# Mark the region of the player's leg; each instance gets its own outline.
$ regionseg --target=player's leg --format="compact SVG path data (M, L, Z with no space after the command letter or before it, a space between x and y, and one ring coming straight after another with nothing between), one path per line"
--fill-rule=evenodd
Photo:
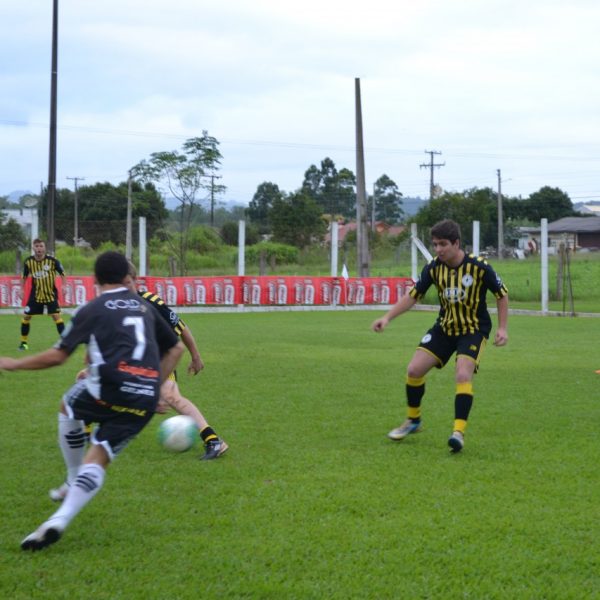
M57 301L48 304L48 313L53 319L57 329L58 334L61 335L65 328L65 325L62 316L60 308Z
M20 329L21 336L20 341L19 350L28 350L28 338L30 331L30 327L32 315L25 313L22 318Z
M84 461L80 466L77 476L69 488L66 496L60 508L35 531L24 539L21 544L22 550L38 550L58 541L69 524L73 519L92 499L96 495L103 485L106 469L110 461L110 457L104 446L93 444L86 454Z
M217 458L221 456L227 451L228 447L227 443L219 437L208 423L204 416L192 402L181 394L177 383L174 379L170 378L165 381L161 387L161 401L165 401L170 406L180 414L188 416L194 419L205 448L205 453L202 457L203 460L209 460Z
M481 354L486 342L485 338L478 334L465 336L458 341L455 374L456 388L454 405L455 409L453 431L448 441L449 446L452 452L460 452L464 446L464 437L470 412L473 404L473 378L477 368Z
M407 418L401 425L388 433L389 438L396 441L402 440L410 434L419 432L421 428L421 405L425 392L425 377L432 368L441 368L446 364L454 349L451 342L438 327L433 326L423 337L408 366L405 387L407 406Z
M58 541L67 527L74 518L93 498L103 486L106 469L110 463L145 426L153 415L150 409L142 410L137 414L111 411L110 407L105 408L99 407L91 396L82 393L77 396L77 400L67 404L67 409L72 408L75 416L84 419L90 418L100 424L90 439L90 446L79 469L76 477L59 509L36 530L22 541L21 546L23 550L38 550Z
M58 417L58 443L65 463L66 471L66 475L65 482L58 488L49 490L49 495L52 500L58 502L64 500L69 488L77 476L85 454L87 438L87 433L84 421L68 415L64 402L63 401Z

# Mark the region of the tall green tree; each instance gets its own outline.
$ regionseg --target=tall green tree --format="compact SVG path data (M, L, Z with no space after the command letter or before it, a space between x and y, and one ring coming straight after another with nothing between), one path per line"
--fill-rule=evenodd
M383 221L389 224L396 224L402 221L404 213L402 206L402 194L399 190L397 184L385 174L384 174L376 180L374 187L374 194L370 197L370 201L375 203L375 220L379 221Z
M13 250L18 247L26 248L28 243L23 230L16 220L12 218L8 218L5 214L0 211L0 251Z
M300 191L285 197L276 200L269 213L269 220L274 241L295 246L299 248L304 248L315 242L322 240L327 227L326 221L323 219L321 207L307 193Z
M155 183L180 203L179 243L173 248L177 256L180 274L185 275L187 270L186 259L189 237L189 225L193 222L194 210L203 201L210 201L211 215L217 194L221 194L227 189L222 185L215 186L215 179L220 168L222 157L217 139L209 135L204 130L202 136L188 139L182 146L182 151L158 152L151 154L149 160L143 160L132 168L132 175L141 180Z
M263 182L258 186L256 191L246 210L246 213L251 223L256 226L261 234L266 234L270 232L269 213L276 202L282 200L284 195L280 190L277 184L270 182Z
M495 245L497 238L497 210L494 195L490 188L472 188L461 193L457 192L444 192L438 197L433 199L420 209L414 219L421 229L427 230L437 222L446 219L451 219L457 222L461 227L464 244L470 245L473 243L472 236L472 221L480 221L480 234L482 246Z
M575 215L572 203L568 195L558 188L554 188L545 186L536 192L532 193L525 202L525 211L528 219L537 223L543 218L547 218L549 222L557 220L564 217Z
M355 215L356 193L355 189L356 183L355 175L348 169L344 168L338 171L332 159L327 157L321 161L320 168L312 164L305 173L301 191L311 197L321 208L322 212L329 215L332 219L340 215L350 219Z

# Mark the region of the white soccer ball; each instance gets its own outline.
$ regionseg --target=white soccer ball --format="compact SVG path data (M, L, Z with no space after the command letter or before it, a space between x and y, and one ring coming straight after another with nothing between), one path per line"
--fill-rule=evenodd
M160 444L166 449L172 452L183 452L188 450L193 447L198 438L198 429L195 422L191 417L183 415L178 415L167 419L162 422L159 428L158 433Z

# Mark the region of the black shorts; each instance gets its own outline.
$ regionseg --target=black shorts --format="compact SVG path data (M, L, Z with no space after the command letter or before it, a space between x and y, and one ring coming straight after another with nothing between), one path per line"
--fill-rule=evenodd
M444 367L455 352L457 356L466 356L472 359L475 363L477 368L487 339L482 333L478 332L471 334L467 334L456 336L450 336L444 333L441 327L436 324L428 331L422 339L418 347L425 350L434 356L440 361L436 368Z
M31 316L44 314L44 307L47 307L47 315L56 314L60 314L61 310L57 300L53 300L52 302L42 303L37 302L33 297L28 302L24 310L25 315L31 315Z
M153 416L156 402L145 397L141 397L134 405L125 405L109 404L95 398L88 392L84 378L76 382L62 397L69 417L82 420L87 424L92 423L98 424L90 439L92 443L101 445L107 452L112 461L138 433L143 429Z

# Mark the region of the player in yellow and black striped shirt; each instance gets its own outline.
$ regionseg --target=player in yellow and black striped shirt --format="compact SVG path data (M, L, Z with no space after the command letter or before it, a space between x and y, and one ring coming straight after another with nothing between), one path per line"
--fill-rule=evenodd
M166 412L171 407L180 414L190 416L197 424L199 435L204 445L205 452L201 459L208 460L219 458L228 450L228 444L216 434L196 405L181 394L175 372L161 385L161 392L157 412ZM190 330L176 312L171 309L158 295L148 291L137 291L136 283L137 273L134 265L130 262L129 271L132 283L130 288L152 305L180 338L190 353L191 362L188 368L188 373L194 375L200 372L204 366L194 338Z
M23 271L23 282L31 275L32 280L31 291L28 298L21 324L21 342L18 350L27 350L31 319L35 315L42 315L46 306L47 313L54 319L59 336L63 331L65 326L61 315L61 311L58 301L58 294L55 282L57 274L64 278L65 272L59 260L46 254L46 249L44 241L36 239L32 242L34 253L25 260Z
M421 402L425 392L425 376L433 367L442 368L456 352L455 378L456 382L454 427L448 443L452 452L459 452L464 446L464 435L473 400L473 377L478 367L481 355L491 331L492 325L486 302L487 291L491 292L496 298L498 322L494 340L494 345L501 346L507 344L508 290L492 267L482 258L467 254L460 247L460 227L454 221L444 220L431 227L432 243L436 256L422 271L419 279L408 295L402 297L383 317L376 320L372 327L374 331L381 333L391 320L412 308L417 301L421 299L433 284L437 289L440 305L439 315L434 325L423 337L408 366L406 385L407 405L407 420L400 426L389 432L388 437L394 440L400 440L421 430Z

